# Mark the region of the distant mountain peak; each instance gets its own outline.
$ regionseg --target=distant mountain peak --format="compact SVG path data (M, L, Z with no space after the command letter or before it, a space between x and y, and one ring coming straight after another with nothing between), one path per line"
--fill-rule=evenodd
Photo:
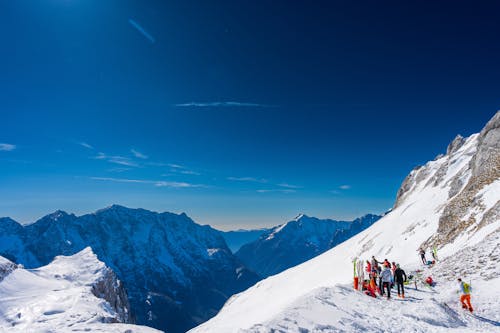
M305 214L301 213L297 215L294 219L296 221L298 221L302 219L305 219L310 218Z
M132 210L133 209L120 205L116 204L112 204L112 205L106 207L98 210L96 212L114 211Z
M45 218L55 221L57 221L63 218L73 215L74 214L69 214L66 212L62 210L56 210L56 211L52 213L45 216Z

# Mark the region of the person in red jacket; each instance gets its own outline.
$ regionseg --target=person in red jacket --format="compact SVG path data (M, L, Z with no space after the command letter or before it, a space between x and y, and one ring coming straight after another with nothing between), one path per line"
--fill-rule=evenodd
M371 275L372 269L370 261L367 260L366 263L367 264L366 268L366 272L367 272L369 277L371 278Z

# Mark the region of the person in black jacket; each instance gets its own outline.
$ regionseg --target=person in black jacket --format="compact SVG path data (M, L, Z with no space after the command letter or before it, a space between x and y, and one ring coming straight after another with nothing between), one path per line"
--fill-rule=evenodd
M400 267L398 263L397 265L397 267L394 273L395 283L396 281L398 292L398 297L400 297L404 298L404 282L406 282L407 278L407 277L404 271Z

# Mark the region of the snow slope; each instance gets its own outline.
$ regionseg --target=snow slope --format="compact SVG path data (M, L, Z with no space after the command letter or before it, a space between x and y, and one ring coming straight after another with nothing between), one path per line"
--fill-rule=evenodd
M78 331L93 332L127 332L147 333L160 332L155 329L122 323L124 319L128 319L125 308L117 309L104 299L94 296L97 287L108 279L110 271L93 253L89 247L70 257L58 257L49 265L35 269L29 270L18 268L10 272L0 283L0 332L74 332ZM0 256L0 265L5 266L9 262Z
M500 296L500 273L497 268L499 263L498 250L498 236L500 232L500 123L499 111L481 132L466 139L458 138L453 141L446 154L412 171L403 184L394 209L369 228L331 250L304 263L260 282L244 292L232 297L225 305L218 315L189 332L271 332L274 328L278 332L384 332L411 331L415 332L466 331L489 332L498 331L500 304L496 301ZM406 302L378 300L351 291L349 286L352 280L352 260L356 257L365 260L374 255L380 260L387 259L398 262L407 270L418 267L420 260L416 251L422 244L438 246L441 260L434 270L443 269L432 296L419 296L419 292L409 293L415 300ZM448 294L456 285L456 274L468 273L447 268L453 266L454 255L461 255L459 267L475 266L481 278L472 301L479 305L476 312L480 318L468 316L456 308L457 296ZM494 261L493 265L475 265L477 257ZM390 326L382 322L380 318L394 324ZM492 247L485 246L491 240ZM462 275L467 281L469 276Z

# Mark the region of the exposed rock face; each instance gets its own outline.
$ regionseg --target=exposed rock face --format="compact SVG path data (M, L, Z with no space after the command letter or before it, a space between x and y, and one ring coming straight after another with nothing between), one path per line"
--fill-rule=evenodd
M499 219L499 215L500 203L498 202L487 212L481 216L469 212L476 210L481 211L485 209L482 203L482 198L479 192L485 187L500 179L500 112L498 112L488 123L478 136L476 152L469 163L468 172L471 176L462 191L456 190L461 186L461 181L464 177L464 173L460 174L456 177L456 184L453 184L450 195L455 195L449 202L445 208L439 222L438 234L432 241L439 244L449 243L471 225L475 225L476 230L486 225Z
M447 155L451 155L452 154L462 147L465 142L465 140L461 135L457 135L453 141L451 142L447 148Z
M478 137L478 147L477 152L471 161L472 177L478 177L487 182L496 177L497 179L500 172L499 164L500 144L500 111L498 111L494 117L489 121Z
M416 166L404 180L397 193L395 204L393 208L393 209L397 208L404 199L406 194L415 186L418 181L417 180L417 176L420 172L422 168L422 166Z
M453 241L467 229L469 234L473 233L487 225L500 219L500 204L497 197L484 198L482 192L489 186L498 186L495 182L500 182L500 110L486 125L481 132L466 139L458 135L450 144L447 149L447 154L427 164L423 167L418 167L409 174L399 189L395 207L398 207L412 190L419 186L419 178L424 178L431 174L425 186L448 188L448 201L444 204L440 218L437 233L421 245L425 247L433 245L443 245ZM464 165L459 161L470 161L458 170L456 165ZM485 200L494 200L493 204L485 205ZM466 150L462 149L466 144L470 145Z
M414 189L420 186L449 187L448 194L449 201L444 205L439 221L439 226L436 234L421 245L425 246L438 246L451 242L467 228L471 228L470 233L474 232L487 225L500 219L500 204L497 199L496 203L485 211L484 199L480 192L487 186L493 186L493 182L500 180L500 110L486 125L481 132L466 139L459 135L449 144L446 155L440 155L434 161L430 162L423 167L417 166L404 180L398 192L394 208L398 207ZM457 161L465 159L470 159L468 164L459 170L456 169ZM471 142L471 146L465 151L461 150L467 142ZM430 176L425 184L420 184L421 180ZM450 180L450 174L454 176Z
M17 268L17 265L6 259L2 257L0 257L0 282L8 275Z
M92 292L96 297L104 299L108 302L116 313L117 317L106 322L118 322L135 324L135 318L133 317L128 298L127 293L122 283L111 269L107 268L100 279L92 285Z

